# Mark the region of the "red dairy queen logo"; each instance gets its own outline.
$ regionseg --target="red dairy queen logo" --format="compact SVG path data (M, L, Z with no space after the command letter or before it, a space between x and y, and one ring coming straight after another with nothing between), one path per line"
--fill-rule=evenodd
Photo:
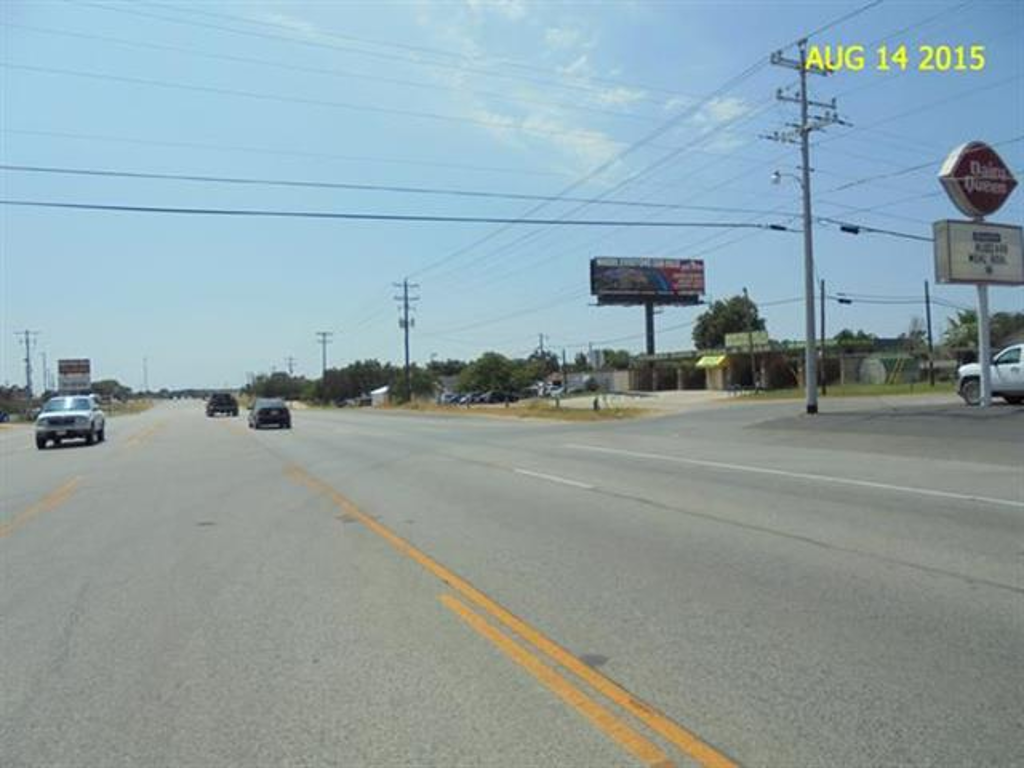
M964 214L973 218L983 217L992 214L1000 208L1018 184L1012 173L994 149L982 142L972 142L954 149L943 164L939 178L950 199Z

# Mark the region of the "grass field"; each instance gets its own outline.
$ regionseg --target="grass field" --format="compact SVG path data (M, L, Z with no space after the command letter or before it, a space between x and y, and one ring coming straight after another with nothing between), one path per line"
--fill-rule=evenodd
M934 388L925 383L902 383L900 384L861 384L829 385L826 394L821 397L870 397L935 394L954 394L953 385L949 383L937 383ZM804 391L801 387L791 389L771 390L758 393L748 393L741 396L740 400L753 399L798 399L804 397Z
M577 408L559 408L549 401L532 401L513 404L508 407L498 405L448 406L431 403L414 403L402 405L388 406L387 410L433 413L455 416L491 416L495 417L529 419L533 418L575 422L590 422L629 419L651 414L653 411L637 408L603 408L599 411Z
M152 400L146 399L138 399L115 403L109 403L103 406L104 413L108 416L116 416L140 413L148 410L152 408L153 404Z

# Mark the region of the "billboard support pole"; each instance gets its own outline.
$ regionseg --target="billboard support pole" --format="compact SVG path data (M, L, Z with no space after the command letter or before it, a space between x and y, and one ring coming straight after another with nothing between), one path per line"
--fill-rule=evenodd
M649 356L655 354L655 341L654 318L654 303L649 301L645 303L646 351Z
M924 280L924 293L926 316L927 332L928 354L928 369L929 383L931 387L935 387L934 351L930 293L929 280Z
M645 313L646 351L647 355L655 355L654 307L654 303L650 301L644 303ZM657 388L655 378L656 365L653 360L648 363L648 374L650 378L650 391L655 391Z
M992 398L991 377L990 319L989 314L988 285L980 282L977 286L978 300L978 350L980 374L980 407L985 408L990 407Z

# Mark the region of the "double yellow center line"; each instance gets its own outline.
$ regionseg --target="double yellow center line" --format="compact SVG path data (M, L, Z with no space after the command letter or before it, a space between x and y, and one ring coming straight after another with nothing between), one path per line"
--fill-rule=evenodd
M328 497L350 519L355 519L442 581L468 601L481 609L516 635L672 744L699 764L708 768L736 768L733 761L655 708L591 667L523 620L516 616L468 582L365 513L332 487L295 465L285 471L290 478ZM574 686L567 680L495 628L457 599L443 594L441 602L470 626L493 643L579 711L617 743L652 768L665 768L673 764L661 749Z

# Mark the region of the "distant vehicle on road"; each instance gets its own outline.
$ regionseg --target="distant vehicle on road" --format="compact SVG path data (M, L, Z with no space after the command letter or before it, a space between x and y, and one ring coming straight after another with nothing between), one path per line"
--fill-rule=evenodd
M50 441L59 446L64 439L84 439L87 445L105 441L105 415L101 409L95 396L88 395L54 397L47 401L35 421L35 437L37 448L43 450Z
M291 415L287 405L283 400L275 398L261 399L256 400L249 414L248 423L250 428L259 429L265 426L274 425L286 429L291 429Z
M10 416L6 411L0 410L0 423L6 423L10 421Z
M239 408L237 399L231 393L215 393L210 396L206 406L206 416L211 417L221 414L225 414L234 417L238 416Z
M1021 358L1024 354L1024 343L1005 348L993 356L990 367L992 395L1002 397L1006 402L1016 405L1024 403L1024 363ZM981 389L980 385L981 363L972 363L958 367L957 371L958 381L958 392L968 405L977 405L980 401Z

